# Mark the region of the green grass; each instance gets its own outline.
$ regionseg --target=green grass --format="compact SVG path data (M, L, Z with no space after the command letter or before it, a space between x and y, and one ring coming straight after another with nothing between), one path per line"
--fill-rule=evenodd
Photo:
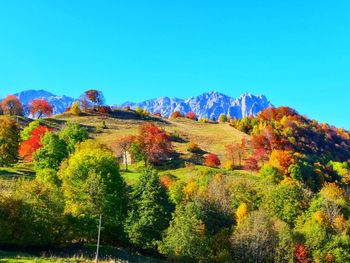
M94 262L96 246L94 245L85 245L82 249L78 250L64 251L58 251L51 254L45 253L38 253L42 256L26 253L20 252L14 252L0 251L0 262L26 262L24 263L31 262L41 263L48 262L75 262L77 263ZM140 255L135 252L131 252L124 249L107 246L100 246L100 253L99 262L103 263L112 262L134 262L157 263L162 262L161 260L148 257Z

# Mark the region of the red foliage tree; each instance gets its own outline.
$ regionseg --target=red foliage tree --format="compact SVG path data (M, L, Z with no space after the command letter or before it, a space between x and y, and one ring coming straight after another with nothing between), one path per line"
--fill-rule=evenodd
M43 115L50 116L51 116L53 112L53 108L52 105L50 105L48 101L44 99L35 99L31 101L29 105L30 112L33 116L37 116L37 118L41 118Z
M268 153L266 149L262 147L262 148L255 149L253 155L253 156L256 160L261 162L263 165L267 160L268 162Z
M92 102L93 106L101 106L104 102L104 98L102 92L97 90L92 89L90 90L86 90L84 94L88 100Z
M154 116L158 117L162 117L161 113L154 113Z
M259 167L258 168L258 163L256 159L254 157L250 157L245 160L245 169L246 169L252 172L255 171L257 171Z
M198 119L197 118L194 112L190 111L192 112L188 112L186 116L186 118L194 120Z
M209 154L205 157L204 164L210 167L217 167L221 164L220 160L216 154L213 154L211 153Z
M131 110L131 107L130 106L126 106L125 105L124 110L129 111Z
M112 111L110 107L108 106L99 106L98 108L98 112L104 114L110 114Z
M21 143L19 149L19 156L24 159L24 160L29 162L32 160L32 156L35 151L42 147L40 141L43 135L50 130L48 127L44 126L39 126L32 130L32 131L29 139Z
M176 111L172 113L170 117L174 119L176 118L185 117L178 111Z
M139 126L139 134L137 138L139 145L141 151L145 157L146 162L154 164L158 164L167 159L171 156L172 150L172 146L171 141L166 132L161 129L155 125L151 123L144 123Z
M300 244L295 244L294 249L294 261L298 263L309 263L310 261L308 257L308 254L306 249L304 245Z
M17 97L12 95L8 95L1 103L1 107L2 109L4 114L11 115L19 115L19 116L23 115L23 108L21 103Z

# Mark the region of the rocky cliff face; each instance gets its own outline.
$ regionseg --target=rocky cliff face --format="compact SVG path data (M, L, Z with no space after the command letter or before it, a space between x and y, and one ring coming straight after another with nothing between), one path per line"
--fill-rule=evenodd
M183 114L193 111L198 117L218 118L221 113L231 116L233 118L243 118L251 115L255 115L267 107L272 106L268 99L263 95L253 95L249 93L246 93L237 98L233 98L217 92L209 92L198 96L187 98L189 99L183 99L164 97L148 100L138 103L127 102L122 104L121 106L128 106L135 108L138 106L145 108L150 112L155 113L160 113L164 116L170 116L171 113L175 111L179 111Z

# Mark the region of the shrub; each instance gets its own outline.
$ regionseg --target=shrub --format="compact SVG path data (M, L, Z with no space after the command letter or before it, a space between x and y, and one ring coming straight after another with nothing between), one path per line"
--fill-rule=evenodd
M226 170L234 170L235 166L233 161L231 160L227 160L226 162L225 160L224 167Z
M192 142L190 142L187 148L187 151L193 153L200 153L202 151L196 143Z
M185 117L178 111L176 111L172 113L170 117L170 118L174 119L182 117Z
M186 118L194 120L197 120L197 118L194 112L190 111L192 112L188 112L186 116Z
M220 115L218 119L219 122L222 123L227 122L227 116L224 114L220 114Z
M220 160L216 154L213 154L211 153L209 154L205 157L204 164L210 167L217 167L221 164Z
M102 114L110 114L112 111L110 107L108 106L102 106L98 107L98 112Z

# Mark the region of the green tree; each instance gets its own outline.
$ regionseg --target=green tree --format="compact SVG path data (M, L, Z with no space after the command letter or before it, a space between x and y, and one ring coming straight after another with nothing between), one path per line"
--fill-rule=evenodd
M0 238L0 243L5 244L25 246L56 246L63 243L67 240L67 235L64 213L64 204L61 192L58 188L51 185L45 184L34 179L35 180L20 180L16 183L13 191L9 194L4 194L0 196L0 229L1 233Z
M116 159L111 151L104 146L93 140L87 140L79 145L74 153L69 156L71 157L62 164L58 174L62 184L62 189L65 201L65 212L72 217L75 221L76 238L85 238L90 239L96 237L96 228L98 223L99 215L102 214L103 224L104 229L102 235L103 239L108 239L115 240L120 238L125 209L125 183L119 172L119 167Z
M227 122L227 116L224 114L220 114L218 120L221 124L222 123Z
M20 133L20 135L21 141L25 141L30 139L31 135L31 132L36 128L39 126L40 126L40 120L35 120L31 122L30 121L29 125L24 128Z
M42 168L44 169L39 169L36 173L36 179L41 182L45 184L49 184L58 186L59 184L60 186L60 181L57 175L57 171L55 169L49 168Z
M131 195L131 209L126 220L125 229L131 242L137 246L144 249L155 249L157 241L161 239L162 232L168 227L171 216L172 206L169 202L167 192L163 185L160 183L158 174L154 171L148 168L141 176Z
M18 155L19 139L19 131L18 127L15 122L10 119L10 118L3 116L0 119L0 166L9 165L14 164L17 160Z
M67 146L68 152L71 153L74 151L76 144L84 141L88 139L89 136L88 131L77 123L68 122L59 134L60 139L64 140L66 142Z
M260 174L263 178L272 183L277 184L281 181L283 180L283 175L279 169L275 167L268 164L265 164L260 170Z
M165 232L163 239L159 246L160 253L164 254L178 261L191 262L195 262L208 261L208 256L210 249L210 241L206 233L206 229L202 218L204 216L199 205L193 202L190 202L186 204L183 203L177 206L169 227Z
M51 168L57 171L59 167L64 158L68 157L67 147L66 143L62 140L59 137L56 133L52 132L46 132L41 139L41 143L42 147L35 151L33 158L33 163L36 170L47 168Z
M303 206L305 202L304 195L303 191L301 187L297 185L292 185L282 184L268 190L263 201L264 206L270 214L277 217L290 225L293 225L297 217L301 214L303 210Z

